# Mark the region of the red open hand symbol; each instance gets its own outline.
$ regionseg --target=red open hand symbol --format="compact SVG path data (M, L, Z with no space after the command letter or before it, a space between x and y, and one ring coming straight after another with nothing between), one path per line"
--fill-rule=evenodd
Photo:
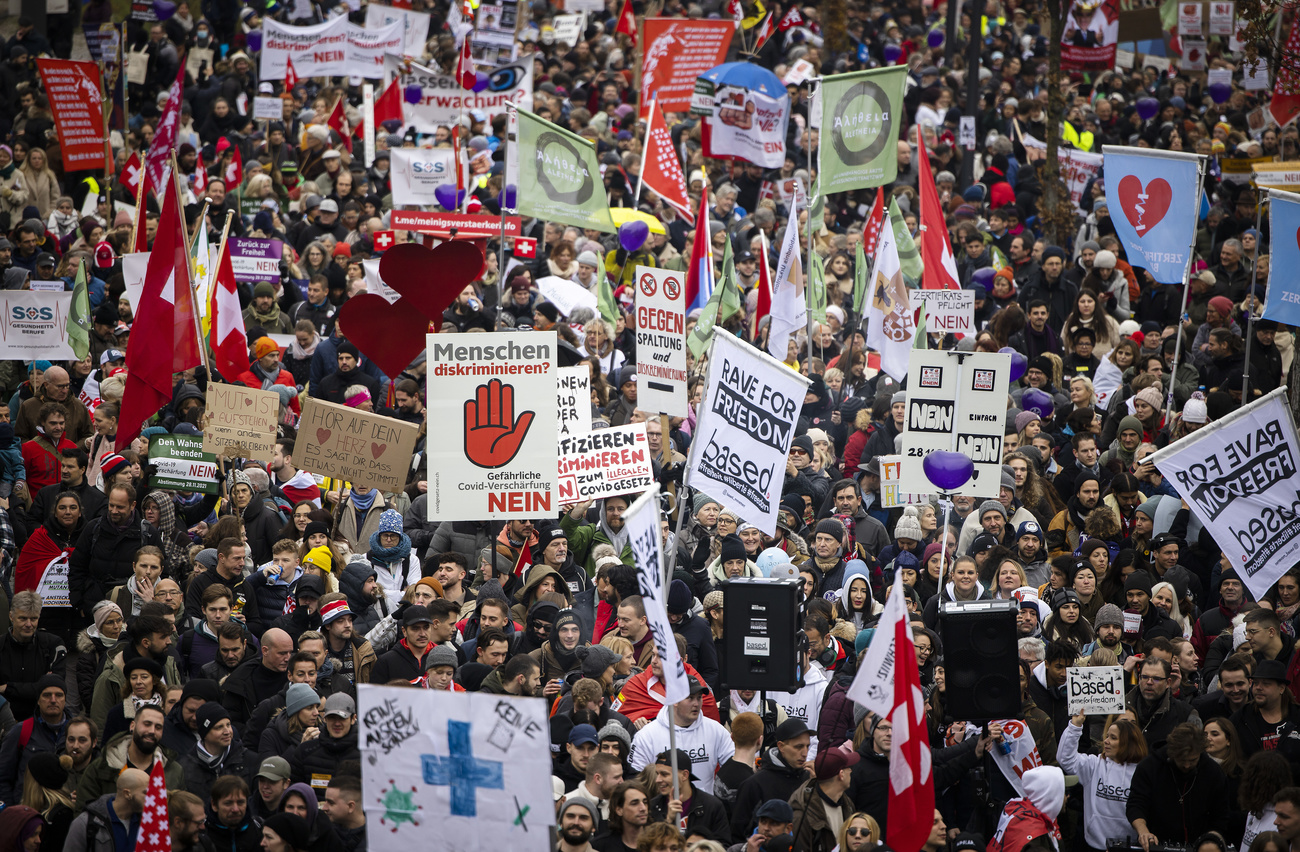
M498 379L492 379L488 384L478 386L475 400L465 401L465 454L472 463L482 468L497 468L508 464L518 452L534 418L534 411L524 411L516 422L514 412L513 386L504 384Z

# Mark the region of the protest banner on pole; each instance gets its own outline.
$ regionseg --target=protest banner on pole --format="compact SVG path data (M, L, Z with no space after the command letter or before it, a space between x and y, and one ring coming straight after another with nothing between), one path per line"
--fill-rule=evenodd
M250 283L263 281L279 283L281 279L280 262L283 253L282 244L280 240L233 236L228 239L231 265L237 281Z
M428 149L424 148L395 148L390 151L390 170L393 201L394 205L432 205L438 203L435 191L441 185L456 185L455 165L451 148Z
M365 29L380 29L397 21L401 22L404 34L401 55L418 58L423 55L425 45L427 41L431 16L429 12L421 12L406 8L398 8L370 2L366 7Z
M768 355L728 335L714 335L709 357L704 399L687 463L686 484L714 498L745 521L774 537L787 457L809 380Z
M1122 666L1099 666L1095 667L1067 667L1067 697L1069 714L1104 715L1123 713L1126 708L1125 697L1125 674Z
M1262 597L1284 573L1300 560L1300 442L1284 386L1204 427L1147 457L1185 499L1193 515L1212 536L1254 597Z
M969 353L959 360L955 354L934 350L914 350L911 356L907 377L907 407L903 436L903 463L901 472L904 482L928 483L922 464L924 457L935 450L952 451L954 433L956 438L955 450L969 456L974 463L974 476L959 490L962 495L996 499L1000 494L1002 447L1011 361L1011 355L999 353Z
M557 434L560 438L590 432L592 423L590 392L591 372L585 364L581 366L558 368L557 373Z
M370 80L384 77L384 54L400 55L404 47L406 33L402 22L396 21L379 28L355 26L344 16L331 18L325 22L306 26L293 26L282 24L269 17L263 20L262 47L258 75L262 80L283 80L290 56L296 73L302 78L321 76L359 76Z
M54 361L77 360L67 337L66 324L73 296L71 292L14 291L0 291L0 358L30 361L39 359Z
M53 116L64 171L69 172L85 170L99 171L112 165L106 158L103 105L99 66L92 62L37 58L36 63Z
M284 100L274 96L258 96L254 98L253 115L254 120L279 121L283 120L283 108Z
M1110 218L1131 263L1146 267L1156 282L1182 284L1188 271L1201 200L1199 191L1202 156L1188 153L1108 145L1103 147L1106 195L1109 209L1118 213Z
M817 123L827 144L818 144L820 191L827 194L890 183L897 177L897 144L903 123L903 96L908 77L906 65L824 77L817 99Z
M218 469L215 456L203 451L203 440L200 436L172 435L156 435L150 439L148 458L156 470L150 480L153 487L173 490L213 494L218 490L216 477Z
M299 468L318 475L347 481L354 485L369 486L382 491L397 492L404 488L419 430L415 424L308 397L303 402L294 459Z
M550 828L555 822L551 782L550 728L545 702L539 698L437 689L419 689L363 684L357 688L357 721L364 811L374 852L392 852L444 845L440 840L455 837L457 852L551 852ZM427 674L413 682L421 687L427 683Z
M665 691L664 702L670 705L687 698L691 689L666 611L666 589L664 581L664 558L662 546L660 491L659 484L655 483L627 508L623 518L648 624L655 638L655 652L662 666Z
M564 128L520 110L518 115L518 143L507 148L506 179L517 186L517 208L521 215L612 233L615 229L601 178L602 173L594 144Z
M976 332L974 318L974 292L969 290L921 290L916 294L925 305L926 332L934 333L972 335Z
M534 518L552 514L557 480L556 380L557 336L553 331L522 335L511 332L432 334L427 337L427 403L429 422L442 424L441 440L428 446L428 520L466 520Z
M902 492L902 455L897 454L879 455L882 508L896 508L912 505L919 505L930 502L926 494Z
M693 20L681 18L646 18L643 24L644 51L641 72L641 92L655 94L659 107L665 112L689 112L697 78L725 61L735 30L733 20ZM649 99L642 97L642 105L648 107Z
M1270 285L1265 291L1264 317L1285 324L1300 324L1300 280L1285 276L1271 276ZM1269 189L1269 223L1272 234L1300 233L1300 194ZM1272 247L1271 261L1277 269L1300 269L1300 240L1278 240Z
M654 483L651 454L648 446L645 422L623 426L596 430L582 434L560 437L558 443L558 499L561 504L571 503L617 495L639 494Z
M225 455L270 462L274 453L280 398L277 392L235 384L210 382L207 389L206 418L203 428L203 451L218 456Z
M488 87L479 93L463 89L454 76L413 62L406 62L390 55L386 60L385 73L396 78L403 92L418 88L422 96L416 104L403 99L402 110L405 123L424 133L435 133L439 127L455 124L462 113L478 109L490 118L506 112L507 105L513 103L522 111L532 111L534 66L531 55L517 61L490 68Z
M649 412L685 417L689 414L685 341L684 272L638 266L636 270L636 337L637 407Z

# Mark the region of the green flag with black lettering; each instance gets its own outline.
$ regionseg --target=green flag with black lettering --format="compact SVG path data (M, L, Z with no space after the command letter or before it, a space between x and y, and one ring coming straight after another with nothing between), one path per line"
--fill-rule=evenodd
M907 66L893 66L823 78L818 96L822 115L818 151L818 176L821 192L829 195L862 188L884 186L897 178L897 148L903 113L903 99L907 76Z
M608 232L616 230L611 218L596 150L593 144L571 132L521 110L518 114L518 171L517 204L520 215Z
M68 342L78 359L84 359L89 352L90 344L89 335L91 328L91 316L88 298L88 282L85 261L79 263L73 291L73 296L66 322L66 331Z
M824 262L818 253L813 250L811 260L811 269L809 279L809 309L813 320L820 322L826 322L826 313L827 299Z

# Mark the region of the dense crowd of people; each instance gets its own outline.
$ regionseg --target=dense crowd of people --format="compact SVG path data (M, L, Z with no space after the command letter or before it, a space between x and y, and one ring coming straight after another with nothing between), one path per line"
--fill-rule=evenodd
M785 222L797 216L800 247L824 263L825 317L793 336L784 363L811 379L785 470L774 536L691 487L683 465L698 423L707 355L689 356L691 415L667 423L637 406L634 268L689 268L696 222L638 184L646 126L637 116L639 44L618 26L621 2L588 15L574 45L556 41L551 4L519 5L516 55L534 63L533 111L594 143L611 207L637 208L658 222L644 247L629 254L614 234L524 218L536 255L488 240L483 271L444 311L439 332L556 331L565 363L590 368L593 429L645 422L657 479L679 499L662 535L676 569L664 598L691 694L670 705L622 519L635 494L576 504L531 520L428 521L424 358L389 377L343 332L337 310L368 287L364 261L383 255L374 235L391 229L390 149L460 144L470 163L470 208L497 215L504 181L506 115L472 111L430 135L396 121L376 130L373 166L349 133L360 121L360 79L259 80L262 15L301 25L344 13L363 23L366 3L177 4L164 20L135 3L127 42L148 64L130 79L128 126L110 136L118 168L149 150L169 89L189 50L215 48L215 60L186 73L176 152L189 230L217 242L230 212L233 234L281 241L280 280L240 283L249 369L227 377L201 367L176 375L173 398L131 446L116 446L133 312L121 262L133 245L135 196L116 180L88 200L90 174L66 170L34 58L71 55L76 29L112 20L107 0L19 23L0 55L0 265L5 290L71 287L83 260L90 269L90 355L76 362L0 362L0 627L0 852L132 852L148 815L150 771L164 767L173 851L359 852L370 829L362 786L355 686L367 683L542 698L549 707L557 845L560 852L857 852L887 842L892 724L846 695L896 577L902 578L923 689L937 806L925 851L1185 847L1200 852L1289 852L1300 836L1300 566L1256 596L1148 456L1295 378L1294 333L1262 315L1271 234L1234 159L1297 158L1297 131L1249 121L1269 92L1241 87L1240 56L1212 38L1209 66L1237 70L1230 98L1215 100L1203 71L1116 70L1064 75L1063 145L1096 154L1104 143L1197 152L1210 158L1186 310L1180 285L1155 282L1117 239L1102 172L1084 186L1068 229L1041 212L1049 103L1047 3L963 6L953 45L944 42L946 5L833 2L803 8L750 1L632 5L638 16L743 17L731 55L786 75L802 59L827 76L897 62L910 69L893 184L834 195L802 205L817 167L807 82L790 83L791 117L780 169L703 157L698 119L667 113L693 205L707 205L715 275L730 251L742 305L714 329L766 349L769 320L754 324L762 265L775 268ZM974 292L976 335L930 335L930 347L1023 352L1029 365L1008 396L999 498L884 506L880 458L899 450L908 390L875 366L852 295L875 194L895 202L915 243L943 238L935 222L921 229L918 179L936 182L961 286ZM956 716L946 704L942 605L984 599L1015 601L1022 706L1017 725L1034 749L1013 772L1007 728ZM209 382L237 382L280 394L280 426L271 460L234 463L209 494L158 487L149 438L202 433ZM297 465L295 420L307 395L419 425L406 489L392 493L314 475ZM778 575L803 585L800 689L772 694L727 683L724 611L729 579ZM1127 710L1112 717L1071 715L1064 685L1069 666L1123 666ZM537 291L538 278L559 275L597 294L608 275L616 318L581 307L567 315ZM459 53L447 3L410 2L433 17L422 60L451 75ZM975 146L958 145L973 23L980 38ZM257 95L283 98L282 121L252 120ZM1031 387L1052 396L1050 416L1022 404ZM160 210L152 196L140 211L152 245ZM768 12L776 34L744 56ZM1105 361L1121 378L1094 387ZM1142 98L1159 100L1154 118L1138 114ZM341 97L347 124L329 121Z

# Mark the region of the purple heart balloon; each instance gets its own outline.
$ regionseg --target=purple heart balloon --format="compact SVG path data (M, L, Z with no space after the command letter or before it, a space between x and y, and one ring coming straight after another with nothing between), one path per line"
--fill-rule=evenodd
M447 211L453 211L458 209L465 196L465 190L457 191L455 186L451 184L444 184L436 187L434 192L436 201Z
M649 235L649 226L642 220L631 220L621 225L618 231L619 241L622 248L628 252L634 252L640 249L645 243Z
M1215 104L1220 104L1224 103L1232 96L1232 88L1230 84L1220 82L1216 82L1208 87L1207 90Z
M967 483L973 477L973 461L964 453L948 451L935 451L923 458L923 470L927 479L941 491L950 492L955 491Z
M1135 105L1138 114L1143 121L1148 121L1154 117L1159 111L1160 105L1159 101L1154 98L1148 97L1137 100Z
M898 45L892 44L887 44L883 50L884 58L887 64L893 64L899 59L902 53L901 49Z
M974 271L971 276L971 283L982 285L986 292L991 292L993 288L993 281L996 276L996 270L990 267L985 267Z
M476 72L475 81L472 91L476 93L480 93L487 89L490 83L490 76L486 73L482 71Z
M407 103L412 104L417 104L421 102L423 98L423 90L421 86L417 84L412 84L405 87L404 92L404 98Z
M1046 419L1052 416L1054 409L1053 399L1050 394L1040 389L1032 388L1026 390L1022 396L1021 405L1023 410L1035 412L1040 418Z
M938 29L932 29L927 35L927 43L930 48L938 48L944 43L945 35L943 31Z

